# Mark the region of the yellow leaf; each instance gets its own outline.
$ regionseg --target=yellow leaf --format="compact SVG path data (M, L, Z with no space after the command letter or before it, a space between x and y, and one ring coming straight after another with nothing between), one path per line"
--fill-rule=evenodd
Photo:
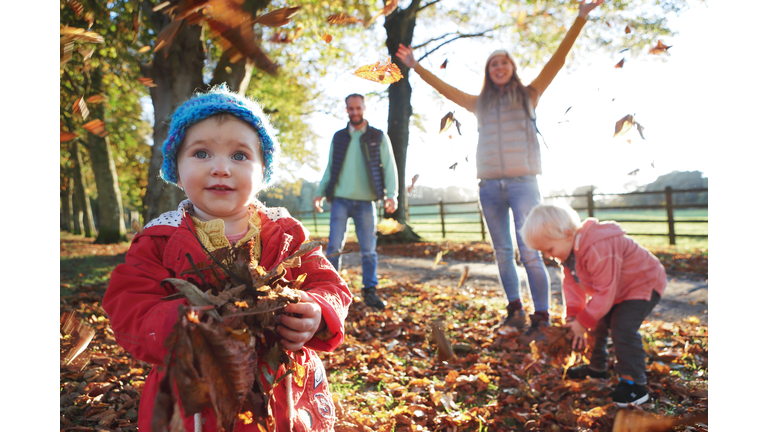
M615 132L613 136L614 138L618 136L622 135L628 131L634 124L634 120L632 115L627 115L616 122L615 128Z

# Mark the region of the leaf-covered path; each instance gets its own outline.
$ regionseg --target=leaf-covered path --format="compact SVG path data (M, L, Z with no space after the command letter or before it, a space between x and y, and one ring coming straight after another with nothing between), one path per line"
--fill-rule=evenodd
M557 341L532 348L519 343L515 334L500 336L496 330L502 316L504 300L494 276L480 260L468 264L448 258L433 271L435 249L423 255L429 258L411 259L382 255L379 268L381 292L390 307L379 312L365 306L356 297L346 322L347 340L335 352L321 354L331 383L338 416L337 431L472 430L612 430L618 411L605 397L617 380L614 373L605 380L588 379L581 381L563 380L563 353ZM62 313L72 313L96 333L81 358L87 360L61 367L61 430L82 431L135 431L138 402L149 366L132 358L116 344L100 302L107 283L104 277L89 278L87 273L72 274L64 255L66 238L62 242ZM655 316L641 328L648 353L649 388L652 400L634 411L666 416L701 422L690 426L678 426L676 430L707 430L705 418L708 410L708 330L705 320L694 314L678 320L664 321ZM438 362L429 326L437 319L442 319L457 359L448 363ZM120 258L119 251L89 245L88 254L68 254L89 264L88 271L96 271ZM360 291L360 274L353 254L345 257L345 277L356 294ZM679 303L689 304L696 295L706 300L706 288L684 289ZM470 265L469 277L461 288L457 287L463 265ZM559 294L553 293L553 315L557 318L562 311ZM76 337L62 337L62 353L71 347ZM706 303L697 302L692 306L706 307ZM415 270L405 270L409 262Z

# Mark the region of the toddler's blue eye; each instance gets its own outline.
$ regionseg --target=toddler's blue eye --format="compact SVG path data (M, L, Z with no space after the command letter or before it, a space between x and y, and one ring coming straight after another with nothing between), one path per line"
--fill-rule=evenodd
M240 161L242 161L247 160L247 156L243 153L235 153L232 158L235 160Z
M199 158L204 158L208 155L207 154L206 152L201 150L202 151L197 151L194 153L194 157Z

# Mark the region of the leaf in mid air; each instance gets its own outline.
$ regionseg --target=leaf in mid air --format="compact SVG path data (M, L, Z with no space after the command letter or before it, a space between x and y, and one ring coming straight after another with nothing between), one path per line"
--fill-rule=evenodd
M456 355L453 351L452 347L445 334L444 329L444 322L435 319L431 325L433 339L438 349L438 361L452 361L456 359Z
M83 13L84 8L81 2L77 0L68 0L68 4L72 9L78 17Z
M152 78L143 77L139 77L138 80L140 83L149 88L154 87L158 86L154 83Z
M367 22L366 26L370 26L379 16L387 16L394 11L398 4L398 0L387 0L384 7L371 17L371 19Z
M259 17L254 21L256 23L270 27L280 27L288 24L301 8L301 6L296 7L284 7L273 11Z
M436 255L432 268L435 269L440 262L441 262L442 258L443 255L442 250L439 250Z
M641 137L641 138L645 140L643 133L644 127L639 124L640 123L635 122L635 126L637 127L637 130Z
M614 67L617 68L623 68L623 67L625 60L623 57Z
M89 111L87 107L83 95L73 104L73 115L80 114L84 121L89 115Z
M628 175L636 176L639 171L639 167L638 169L636 169L628 173Z
M413 176L411 185L407 187L407 193L410 194L415 185L415 183L418 179L419 178L419 174L417 174Z
M448 62L447 58L442 64L441 63L440 69L446 69Z
M634 120L632 115L628 115L616 122L615 128L615 132L612 138L622 135L628 131L634 125Z
M69 141L73 139L77 136L75 133L69 132L60 131L60 143L68 142Z
M321 38L324 42L329 43L333 40L333 37L331 35L326 33L321 36Z
M657 45L650 50L649 53L652 54L657 55L666 52L672 46L667 46L660 40L658 40Z
M458 288L461 288L465 282L468 276L469 270L469 266L464 266L464 269L461 276L458 286Z
M395 233L400 232L406 227L401 224L396 220L392 218L388 218L381 221L377 226L377 231L383 235L390 235Z
M624 30L625 34L627 34L631 33L631 28L627 25Z
M85 124L84 123L83 127L90 132L100 137L104 137L109 134L105 129L105 123L99 119L95 119Z
M60 31L61 36L60 41L61 45L73 40L84 42L100 43L104 43L104 38L97 33L89 31L85 29L65 26L61 26Z
M142 47L137 50L137 53L143 53L148 51L152 48L148 45Z
M391 84L398 81L404 77L398 67L388 59L384 63L378 62L372 65L366 65L361 67L354 72L355 76L365 79L383 84Z
M326 20L326 22L332 25L352 25L364 22L362 20L351 16L345 13L334 14L329 16Z
M449 169L456 171L455 170L458 164L458 162L456 162L450 166Z

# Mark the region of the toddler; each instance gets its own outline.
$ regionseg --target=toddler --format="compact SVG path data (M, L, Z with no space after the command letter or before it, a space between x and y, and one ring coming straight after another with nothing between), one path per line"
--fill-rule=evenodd
M155 365L163 365L168 350L163 344L178 319L179 305L188 303L185 298L170 301L161 299L174 293L162 279L178 277L194 263L210 260L206 252L229 246L240 246L254 239L252 252L259 265L268 270L296 251L309 235L305 227L282 208L267 208L254 197L271 179L278 149L273 132L258 104L221 86L195 95L176 109L171 119L168 137L163 144L163 163L160 174L165 181L183 189L188 199L180 203L177 210L165 213L152 221L133 240L124 263L114 269L103 303L118 343L136 358ZM284 314L278 316L276 330L287 353L304 373L290 375L276 385L269 403L279 431L287 431L292 422L295 430L332 431L335 412L322 362L314 350L331 351L343 341L345 320L351 299L350 290L318 248L306 253L299 267L287 268L286 279L293 280L306 273L299 303L286 305ZM148 376L140 399L138 423L139 430L150 431L156 394L165 373L154 366ZM185 431L216 432L217 421L213 410L207 407L201 413L186 416L180 404ZM296 417L287 420L286 390L293 396ZM246 424L239 420L235 425L236 431L259 431L256 422ZM212 272L204 271L201 277L212 278ZM268 391L271 385L263 380Z
M620 376L619 384L609 395L616 405L640 404L649 400L645 370L645 353L639 328L645 318L659 301L665 289L667 280L664 268L656 257L627 236L616 222L600 222L594 218L588 218L582 223L573 208L541 204L531 210L521 230L522 237L528 246L542 252L546 258L556 258L563 265L565 274L563 289L567 310L566 326L573 332L573 349L580 350L586 346L585 334L587 330L596 340L589 364L570 368L566 374L573 379L582 379L588 376L602 378L607 377L608 357L606 346L609 331L613 341L616 360L615 370Z

